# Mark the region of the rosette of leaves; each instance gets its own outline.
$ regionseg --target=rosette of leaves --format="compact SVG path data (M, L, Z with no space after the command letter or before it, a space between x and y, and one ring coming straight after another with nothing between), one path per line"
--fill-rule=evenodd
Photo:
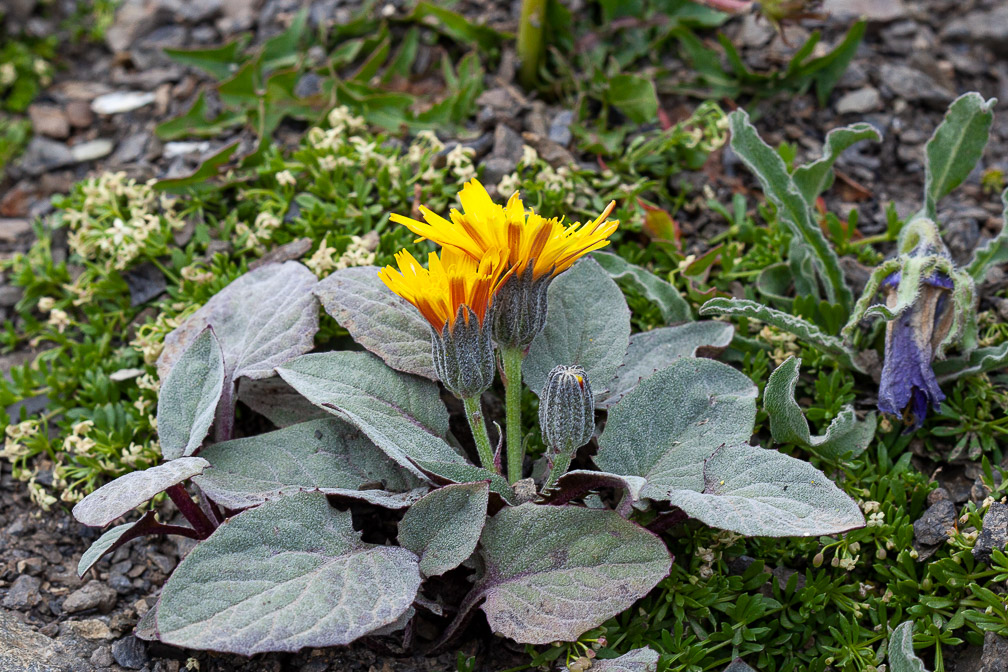
M150 509L138 521L111 528L82 558L78 571L85 572L104 555L141 534L182 534L201 540L167 580L158 603L137 629L141 635L179 646L245 654L337 645L406 628L421 608L435 619L443 610L453 613L440 641L449 641L479 608L494 632L526 644L571 641L629 607L653 589L670 570L672 559L657 530L688 518L745 535L833 535L865 524L858 506L822 473L803 461L750 443L756 414L756 385L729 365L695 355L724 348L732 339L732 326L719 322L688 322L631 335L629 309L613 276L629 275L658 302L674 300L671 286L642 269L601 256L607 268L586 257L549 287L546 326L531 345L523 370L525 383L538 393L547 373L559 362L581 366L597 391L596 407L608 416L593 459L595 466L565 473L549 494L520 498L500 473L475 466L473 450L454 439L433 371L429 328L416 310L384 286L375 267L340 269L321 282L295 261L258 267L226 287L168 337L160 368L163 378L157 416L165 463L106 484L74 508L79 521L105 526L166 490L193 526L163 524ZM365 350L308 353L319 321L318 302ZM235 400L274 423L276 430L233 438L263 422L235 422ZM611 669L648 669L654 654L638 652ZM456 591L438 591L450 582L472 582L467 594Z

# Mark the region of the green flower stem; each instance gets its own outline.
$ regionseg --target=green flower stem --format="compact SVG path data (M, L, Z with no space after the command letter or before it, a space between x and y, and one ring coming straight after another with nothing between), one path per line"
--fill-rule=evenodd
M474 439L482 466L486 469L497 472L494 458L494 452L492 448L484 420L479 396L462 399L466 414Z
M517 52L520 62L519 78L522 85L529 89L535 85L543 50L543 26L545 19L545 0L522 0L521 11L517 41Z
M522 363L524 356L524 351L520 348L501 346L501 356L503 365L506 396L506 443L508 462L507 480L512 484L521 479L524 456L524 446L522 441L521 420L521 407Z
M574 452L574 447L569 442L565 449L555 456L552 462L551 468L542 488L542 492L544 493L554 486L559 477L566 473L570 466Z

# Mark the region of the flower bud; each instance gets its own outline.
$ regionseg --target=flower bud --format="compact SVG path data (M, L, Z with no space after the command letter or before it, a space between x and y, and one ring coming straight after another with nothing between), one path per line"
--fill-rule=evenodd
M587 443L594 433L594 398L586 373L582 367L561 365L554 368L549 374L540 397L539 418L541 432L548 449L547 454L550 470L543 489L547 489L566 472L576 450Z
M547 303L547 289L554 276L550 272L538 278L533 277L533 263L530 263L520 275L513 275L503 283L495 298L495 312L493 318L493 329L494 341L503 346L523 349L528 347L545 324Z
M446 323L439 332L432 327L432 353L435 372L447 389L462 400L480 396L493 382L496 369L490 332L490 320L484 320L483 325L469 306L463 304L459 308L453 324Z

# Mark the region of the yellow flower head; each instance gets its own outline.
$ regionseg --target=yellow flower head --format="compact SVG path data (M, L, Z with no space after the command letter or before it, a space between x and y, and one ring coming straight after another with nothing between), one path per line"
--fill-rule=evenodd
M387 265L378 275L391 290L417 307L425 319L440 333L446 323L452 331L461 306L468 306L482 325L498 288L509 275L506 255L497 249L491 249L478 260L453 248L443 248L440 259L435 251L430 253L428 259L429 269L425 269L407 250L401 250L395 256L399 270ZM468 311L461 311L466 323L470 320Z
M612 201L598 218L589 223L566 226L557 218L546 219L530 210L527 214L517 192L512 195L505 206L494 203L485 188L475 178L465 184L458 196L464 211L450 210L451 222L421 206L424 222L396 214L391 215L392 221L402 224L422 238L428 239L448 249L455 248L476 261L481 260L489 250L506 250L509 270L519 277L531 263L534 280L549 273L555 275L567 269L585 254L608 245L608 238L618 227L619 221L606 221L615 205Z

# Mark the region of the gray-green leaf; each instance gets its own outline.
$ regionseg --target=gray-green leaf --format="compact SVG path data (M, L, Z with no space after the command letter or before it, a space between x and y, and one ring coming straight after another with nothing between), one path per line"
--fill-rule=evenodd
M993 107L997 101L993 98L986 101L979 93L971 92L961 96L950 105L943 121L926 144L925 179L925 213L932 219L937 219L937 202L965 180L980 159L988 141L990 127L993 121Z
M864 421L858 421L854 409L848 406L836 416L823 436L812 436L807 419L794 397L795 388L799 377L800 358L789 357L770 376L764 392L764 407L769 416L771 433L776 443L794 443L823 457L838 459L848 454L853 457L860 455L873 439L877 421L875 414L870 412Z
M157 404L157 429L163 456L167 460L190 456L199 448L213 421L218 402L224 389L225 376L223 355L219 342L209 326L193 342L174 365L162 383Z
M83 524L96 527L104 526L148 501L171 486L185 481L201 473L209 464L205 459L198 457L183 457L145 470L128 473L104 485L76 504L73 510L74 517Z
M643 268L628 262L616 254L605 252L596 252L591 255L614 279L627 282L658 307L666 323L688 322L694 318L689 304L672 284Z
M642 647L631 651L617 658L604 660L597 660L593 662L590 668L592 672L656 672L660 654L646 647ZM570 668L565 668L565 672L570 672Z
M913 638L913 621L906 621L897 626L891 634L888 646L888 658L891 672L928 672L922 660L914 653Z
M633 602L647 594L670 571L671 559L663 542L654 535L610 510L526 504L504 509L488 520L481 539L480 550L486 569L485 578L475 587L466 602L471 605L484 598L482 608L492 629L497 633L523 643L544 644L555 641L574 641L583 633L628 608Z
M155 518L155 513L148 510L140 520L115 526L104 533L81 555L77 570L78 576L82 576L105 555L144 533L145 532L136 532L138 528L142 529Z
M329 416L263 434L206 446L200 455L211 465L193 481L215 502L230 509L244 509L294 492L317 490L329 494L358 494L359 498L384 496L389 503L397 503L403 498L388 498L393 493L408 493L423 484L386 456L360 430L339 418Z
M692 322L677 326L660 328L631 335L624 363L617 370L615 378L608 385L609 391L596 395L596 407L605 409L615 404L627 393L636 387L638 383L682 357L695 357L700 348L723 349L731 343L735 330L730 323L715 321Z
M339 351L305 355L276 370L283 379L312 402L359 428L394 461L417 476L424 477L413 461L465 462L444 440L448 430L448 413L441 401L436 383L392 370L373 354L362 352Z
M428 494L408 510L399 524L398 540L401 546L416 553L420 558L420 573L425 576L437 576L457 567L469 557L475 549L485 524L490 486L485 482L447 485Z
M966 375L971 375L988 372L1008 365L1008 341L995 346L973 349L967 357L952 357L934 362L933 368L939 382L946 382L954 380Z
M351 513L331 509L321 493L302 493L271 501L227 520L181 562L163 589L156 616L158 632L163 642L186 648L236 653L248 656L267 651L296 651L304 648L343 645L396 621L412 604L421 581L417 556L404 548L364 544L352 526Z
M997 235L975 251L967 270L977 284L983 283L990 268L1008 261L1008 189L1004 189L1001 196L1003 205L1002 227Z
M327 417L328 413L310 402L277 375L270 378L244 381L239 390L239 399L255 412L263 416L277 427L281 428L318 418Z
M511 504L515 503L514 491L506 479L497 473L463 461L443 462L424 460L416 460L415 463L429 476L437 483L472 483L484 481L489 482L489 491L500 496L504 502Z
M545 326L532 343L523 364L523 376L526 384L538 394L546 381L548 373L558 364L583 366L593 387L602 392L624 359L630 336L630 313L621 291L609 274L592 258L584 258L552 282L547 294L547 316Z
M364 266L338 270L318 283L314 291L325 309L360 344L383 359L392 368L435 380L431 348L431 334L427 323L414 306L389 290L378 276L379 268L374 266Z
M793 174L793 179L798 190L809 206L813 207L817 197L832 185L834 178L833 165L842 152L863 139L881 142L882 136L874 127L866 123L858 123L850 126L833 129L827 134L822 157L815 161L798 167Z

